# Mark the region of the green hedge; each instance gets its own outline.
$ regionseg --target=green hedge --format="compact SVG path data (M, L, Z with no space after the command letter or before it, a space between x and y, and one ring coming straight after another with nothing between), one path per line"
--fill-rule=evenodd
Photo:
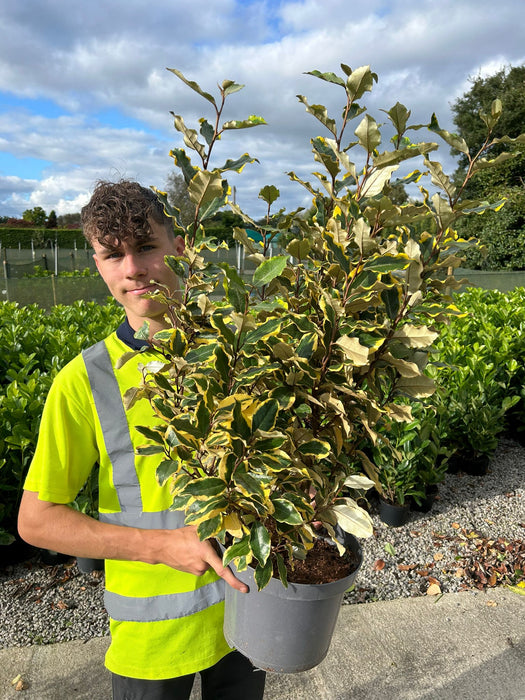
M0 344L2 351L0 358L0 543L8 543L16 531L16 518L25 476L34 452L43 405L53 379L59 369L85 348L108 335L123 319L123 309L112 300L104 306L93 302L77 302L69 306L55 306L48 313L37 305L21 306L15 303L6 302L0 303Z
M30 249L32 240L35 247L45 247L47 241L57 241L59 247L66 248L74 248L75 239L78 247L83 246L84 238L81 229L58 229L11 227L0 225L0 241L3 248L19 248Z

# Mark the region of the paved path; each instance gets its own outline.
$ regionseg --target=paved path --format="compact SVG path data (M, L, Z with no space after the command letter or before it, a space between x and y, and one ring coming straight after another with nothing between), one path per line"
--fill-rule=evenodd
M318 667L304 673L268 676L266 700L525 700L525 598L504 589L495 589L486 593L445 594L440 599L424 597L342 607L329 655ZM0 699L6 700L107 700L111 698L110 675L103 667L103 657L109 641L105 638L96 638L86 643L78 642L0 650ZM15 691L11 682L19 673L29 686L22 692ZM199 698L197 686L193 698Z

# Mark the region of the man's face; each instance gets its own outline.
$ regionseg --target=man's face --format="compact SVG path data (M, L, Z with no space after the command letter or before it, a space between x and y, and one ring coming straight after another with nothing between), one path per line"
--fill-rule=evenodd
M107 247L93 239L94 258L98 271L116 300L124 307L129 323L134 330L138 330L145 321L149 321L151 335L167 325L163 318L166 308L162 304L144 296L159 287L153 281L165 285L172 291L178 289L177 277L164 261L165 255L183 255L184 243L180 236L174 237L162 225L150 220L151 236L148 240L137 241L132 239L122 242L114 247Z

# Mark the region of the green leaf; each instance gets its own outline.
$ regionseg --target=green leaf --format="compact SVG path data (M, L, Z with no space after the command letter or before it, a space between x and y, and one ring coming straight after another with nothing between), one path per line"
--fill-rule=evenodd
M266 121L262 117L254 115L250 115L247 119L243 120L233 120L225 122L222 126L222 130L242 129L254 127L260 125L265 125Z
M325 457L329 455L331 451L331 445L327 442L316 439L315 439L302 443L298 448L298 452L304 455L314 456L321 457Z
M301 261L305 260L312 246L311 242L307 239L294 239L287 245L286 249L287 253Z
M380 291L380 296L385 306L388 318L392 320L396 319L401 307L402 299L402 289L397 285Z
M164 440L164 428L152 428L145 426L135 426L138 432L145 436L147 438L157 443L163 444Z
M223 382L227 382L229 378L230 366L230 358L225 352L223 348L219 344L216 348L214 352L215 356L215 369L219 374Z
M233 419L231 427L231 432L242 439L246 441L250 438L252 432L248 423L244 417L242 403L241 401L236 401L233 411Z
M231 80L224 80L221 86L225 96L232 94L244 88L244 84L238 84Z
M273 516L277 521L295 526L300 526L303 522L302 516L298 511L293 503L283 498L272 498L272 502L275 508Z
M388 555L395 556L395 550L393 546L390 542L386 542L384 548Z
M346 83L346 89L349 96L352 101L359 99L362 97L365 91L372 91L373 83L378 81L378 76L370 70L370 66L363 66L354 70L348 77Z
M246 338L246 343L250 344L254 344L268 337L275 335L281 326L282 324L281 319L270 319L253 330L247 333Z
M240 157L235 160L228 159L222 167L217 169L218 172L233 171L239 173L241 172L246 164L255 162L259 162L256 158L252 158L249 154L245 153Z
M205 139L208 146L212 144L215 136L215 131L213 127L206 119L203 118L199 120L200 124L200 133Z
M270 205L279 198L280 192L275 186L271 185L265 185L259 192L258 197L266 202Z
M313 76L325 81L339 85L344 87L345 85L344 80L332 72L321 72L317 70L309 71L305 72L305 74Z
M180 168L186 184L187 186L198 171L199 169L193 166L185 151L182 149L175 148L171 150L169 155L174 159L175 164Z
M408 120L411 114L411 111L407 109L404 105L398 102L389 110L380 110L386 113L399 134L403 134L405 132Z
M284 587L288 588L287 574L287 570L284 561L283 556L276 552L276 560L280 579Z
M168 70L173 73L187 85L193 90L199 94L216 107L216 103L214 97L210 94L202 90L202 89L197 83L186 78L180 71L176 69L168 68Z
M281 274L286 266L288 260L288 256L281 255L266 259L258 266L254 273L252 281L254 285L259 288L266 285Z
M217 496L225 492L228 486L226 482L216 476L206 476L201 479L197 479L186 486L185 492L190 494L195 498L210 498L210 496Z
M367 113L354 132L358 139L360 144L368 153L372 153L377 148L381 142L381 135L376 121Z
M432 114L431 121L428 127L429 130L439 135L450 146L454 149L460 151L461 153L468 154L469 152L468 146L464 139L456 134L450 133L439 126L437 118L435 114Z
M226 566L235 559L239 557L244 557L251 553L250 544L250 535L245 535L240 541L235 543L227 548L223 556L223 565Z
M456 191L456 188L449 177L444 173L441 165L439 162L431 161L425 158L424 162L430 171L432 183L441 189L451 198L453 197Z
M267 563L271 550L271 540L269 532L261 522L256 521L252 524L250 536L250 546L253 554L261 566L263 566Z
M274 428L279 409L279 405L276 399L268 399L259 404L252 418L252 433L257 430L266 431L270 431Z
M247 300L249 296L249 291L245 283L235 269L224 263L219 264L219 266L225 273L223 284L226 292L226 297L228 301L238 313L242 313L246 312Z
M194 150L204 159L205 153L205 146L199 142L196 130L188 128L185 124L183 118L179 115L177 115L172 112L175 128L183 134L183 138L185 145Z
M233 475L233 482L239 489L243 493L251 500L252 504L258 499L262 503L265 499L265 494L260 479L259 479L252 475L237 469Z
M318 341L318 337L317 333L313 332L312 333L308 333L303 336L298 344L296 353L298 357L309 360L317 348Z
M167 481L174 473L178 472L180 467L179 463L173 460L166 459L162 461L159 465L156 470L156 476L158 483L163 487Z
M217 198L222 198L223 192L223 186L222 179L219 173L199 170L194 176L188 186L188 195L193 203L200 207L210 203Z
M188 364L192 364L199 365L207 361L214 353L216 347L214 343L209 344L200 346L195 349L188 352L184 358Z
M311 114L316 118L335 136L337 135L336 124L335 120L329 117L326 108L322 105L309 105L307 99L302 95L297 95L297 99L305 105L307 112Z
M271 560L268 560L264 566L258 565L255 570L254 574L254 578L257 585L259 591L261 590L268 584L272 577L273 569Z
M223 340L228 344L232 346L235 341L235 335L231 328L226 325L223 317L219 310L212 315L210 320L213 327L218 331L221 338Z
M197 533L201 541L206 540L215 536L222 530L223 526L223 521L224 517L222 513L215 516L200 523L197 527Z

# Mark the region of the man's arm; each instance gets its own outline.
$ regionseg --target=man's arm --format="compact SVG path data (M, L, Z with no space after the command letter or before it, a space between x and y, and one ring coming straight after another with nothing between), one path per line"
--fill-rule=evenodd
M148 530L103 523L65 505L40 500L36 492L24 491L19 512L18 525L19 534L27 542L37 547L51 549L62 553L92 558L140 561L151 564L163 563L175 569L200 576L210 567L231 586L242 592L247 592L247 587L236 578L229 568L223 566L221 559L208 541L200 542L194 526L188 526L174 530Z

